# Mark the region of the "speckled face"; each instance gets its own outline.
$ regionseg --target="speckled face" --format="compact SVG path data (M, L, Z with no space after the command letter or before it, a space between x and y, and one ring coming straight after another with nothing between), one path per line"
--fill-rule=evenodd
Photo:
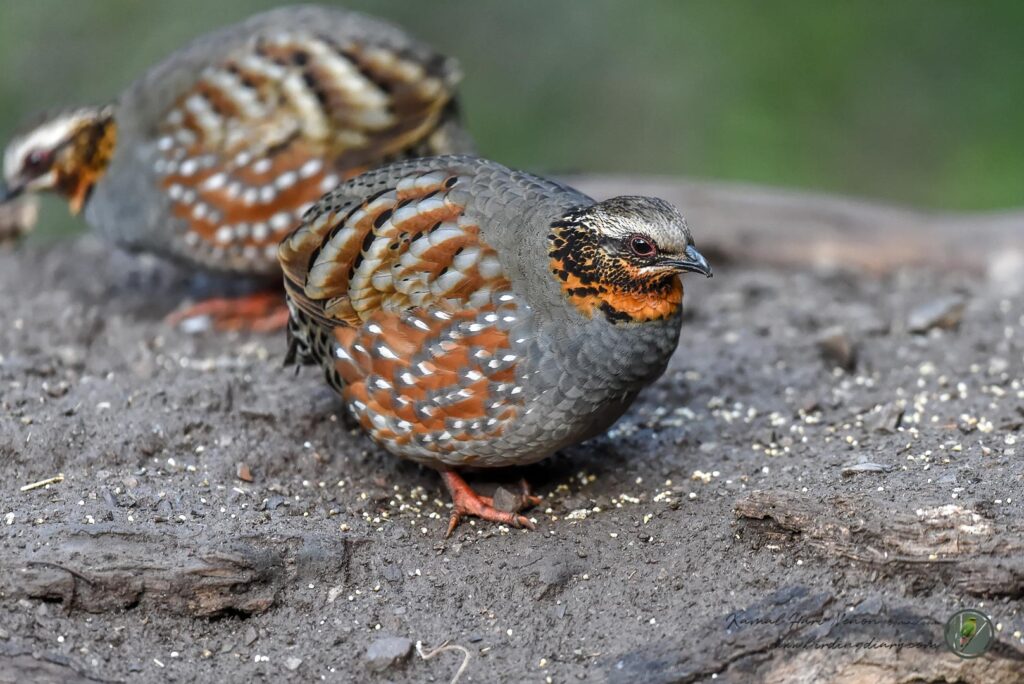
M73 214L79 212L95 182L103 173L112 156L116 139L116 130L111 113L108 108L82 108L53 116L27 133L12 140L4 152L4 180L11 194L55 190L67 197Z
M549 253L551 270L570 302L589 317L599 312L614 324L662 320L674 314L681 304L683 293L679 272L695 271L710 275L710 268L693 246L692 238L682 216L669 204L659 199L640 197L617 197L574 212L553 223L549 239Z

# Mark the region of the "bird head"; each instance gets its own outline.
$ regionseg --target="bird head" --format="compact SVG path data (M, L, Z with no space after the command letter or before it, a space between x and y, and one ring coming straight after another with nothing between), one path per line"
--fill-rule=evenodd
M549 236L549 252L552 273L561 282L564 293L573 304L588 316L599 311L614 323L638 322L669 317L679 306L683 297L679 274L693 272L712 277L711 267L697 249L685 220L673 206L661 199L635 196L617 197L575 210L552 224Z
M49 116L40 123L10 141L3 153L3 184L0 188L0 204L23 193L56 191L68 200L72 213L77 214L82 208L92 187L105 170L113 154L116 137L112 107L88 107L65 111Z

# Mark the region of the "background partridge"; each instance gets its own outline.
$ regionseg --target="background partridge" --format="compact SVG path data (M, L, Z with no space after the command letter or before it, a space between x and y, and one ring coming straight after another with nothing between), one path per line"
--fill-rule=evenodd
M148 251L203 269L260 278L278 275L276 248L280 239L299 224L303 211L339 181L386 162L410 156L471 151L471 141L459 126L454 95L459 76L457 64L388 23L354 13L311 6L297 6L270 11L197 39L145 73L110 106L78 108L52 116L9 143L4 154L5 191L0 187L0 200L26 192L53 190L66 197L73 213L83 212L87 221L113 242L132 251ZM215 300L181 314L207 313L224 321L241 312L259 313L265 305L277 302L277 325L287 320L280 296L257 296L246 303Z
M622 415L643 388L661 375L677 344L683 292L679 274L689 270L711 276L710 267L696 249L683 217L669 203L650 197L619 197L599 202L563 185L479 159L449 156L400 162L356 177L321 199L306 216L304 224L282 242L280 252L290 310L291 358L322 365L327 379L371 438L393 453L440 470L454 502L449 535L464 514L530 528L526 517L495 509L489 499L475 495L454 470L464 467L499 467L537 462L564 446L598 435Z

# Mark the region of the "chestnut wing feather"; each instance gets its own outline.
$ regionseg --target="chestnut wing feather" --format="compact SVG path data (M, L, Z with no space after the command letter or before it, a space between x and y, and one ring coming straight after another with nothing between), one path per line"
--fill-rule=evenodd
M172 213L182 227L178 249L190 258L218 268L263 270L273 263L280 238L298 224L305 209L345 178L405 154L454 152L445 146L466 144L444 132L453 117L454 92L459 76L455 63L415 42L395 27L357 15L314 8L272 12L200 40L153 71L142 83L175 93L154 116L155 125L150 129L156 152L152 167ZM128 103L141 100L136 87L125 97Z

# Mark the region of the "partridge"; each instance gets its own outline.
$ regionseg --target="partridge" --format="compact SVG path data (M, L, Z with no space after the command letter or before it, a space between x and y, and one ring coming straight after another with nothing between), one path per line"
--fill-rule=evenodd
M126 89L114 105L76 108L53 116L11 141L4 152L3 171L6 190L0 184L0 201L28 192L55 191L105 237L127 250L152 252L200 269L280 282L276 251L281 238L298 225L305 209L347 177L398 158L473 150L459 123L454 90L460 78L457 64L393 26L368 16L313 6L296 6L269 11L200 38L163 60ZM276 300L280 327L288 319L281 295L260 294L247 301L214 300L177 316L206 313L225 322L247 312L256 314Z
M369 436L393 454L439 470L454 502L448 535L467 514L517 527L533 527L525 515L496 509L492 500L475 494L457 472L463 468L491 468L534 463L561 448L600 434L624 413L642 388L660 377L679 341L683 293L680 274L689 271L711 276L711 268L695 247L685 220L669 203L655 198L624 196L598 202L568 187L485 160L455 155L398 162L349 180L314 204L300 227L282 241L279 251L289 308L289 360L320 365L328 381Z

